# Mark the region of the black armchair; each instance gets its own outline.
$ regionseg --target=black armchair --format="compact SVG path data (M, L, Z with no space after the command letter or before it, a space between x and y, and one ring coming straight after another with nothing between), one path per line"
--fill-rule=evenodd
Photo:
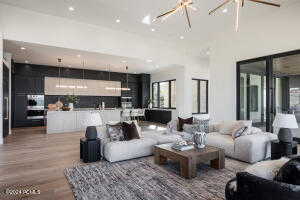
M295 185L283 183L275 181L267 180L245 172L239 172L236 177L227 183L225 191L226 200L300 200L300 185ZM235 183L236 180L236 189L232 187Z

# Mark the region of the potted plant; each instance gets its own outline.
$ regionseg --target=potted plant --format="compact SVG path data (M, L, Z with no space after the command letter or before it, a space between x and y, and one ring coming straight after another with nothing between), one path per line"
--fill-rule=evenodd
M71 109L69 110L72 110L74 109L74 104L77 104L79 101L79 97L74 95L67 95L66 97L66 101L70 104L69 105L68 107Z

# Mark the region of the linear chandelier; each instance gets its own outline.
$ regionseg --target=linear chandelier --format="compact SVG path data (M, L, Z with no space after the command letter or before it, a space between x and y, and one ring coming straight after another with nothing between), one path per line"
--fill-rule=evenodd
M225 0L223 3L216 8L210 11L209 14L210 15L217 11L219 9L223 7L229 3L234 2L236 5L236 11L235 27L235 31L237 32L239 28L239 20L240 8L243 8L245 4L245 1L249 1L253 2L267 5L271 6L280 7L280 4L273 3L265 1L259 0Z
M127 74L126 72L127 87L106 87L106 90L110 90L121 91L130 91L131 90L128 86L128 66L126 66L126 70ZM110 69L109 71L109 82L110 80Z

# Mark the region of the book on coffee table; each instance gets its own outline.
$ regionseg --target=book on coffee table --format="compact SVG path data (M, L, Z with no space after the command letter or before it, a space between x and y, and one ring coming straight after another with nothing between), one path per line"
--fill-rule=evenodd
M194 145L181 145L175 144L171 147L174 149L180 151L185 151L189 150L194 149Z

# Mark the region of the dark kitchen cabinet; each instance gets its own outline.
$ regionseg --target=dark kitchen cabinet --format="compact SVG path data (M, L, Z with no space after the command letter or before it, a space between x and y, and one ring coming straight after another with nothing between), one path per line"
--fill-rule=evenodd
M44 120L42 119L27 119L27 95L20 94L16 94L18 95L15 95L14 110L14 115L13 113L14 118L13 123L14 121L13 127L26 127L43 126L44 124Z
M9 104L9 70L7 66L3 63L3 113L3 137L4 137L8 136L9 132L9 111L10 113Z
M15 93L18 94L43 94L44 90L44 78L42 77L33 77L16 75L14 76L15 86Z
M147 109L146 108L145 115L147 121L159 123L166 124L172 120L172 111L168 110L149 109Z

